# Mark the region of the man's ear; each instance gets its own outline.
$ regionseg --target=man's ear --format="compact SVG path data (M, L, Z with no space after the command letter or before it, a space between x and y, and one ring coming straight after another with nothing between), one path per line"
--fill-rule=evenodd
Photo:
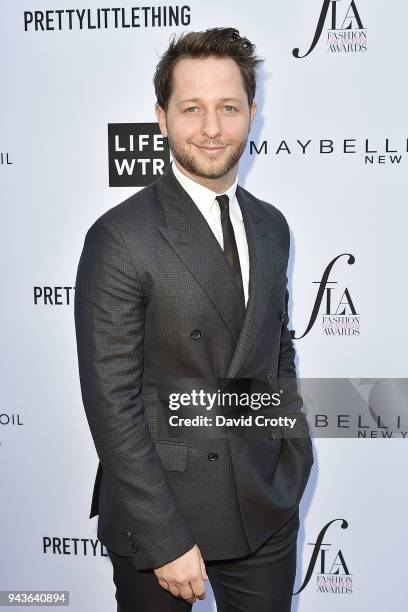
M257 105L255 100L254 99L250 108L250 126L251 126L256 114L257 109Z
M163 108L157 103L155 107L155 112L160 129L161 133L164 137L167 137L168 133L167 132L167 127L166 114Z

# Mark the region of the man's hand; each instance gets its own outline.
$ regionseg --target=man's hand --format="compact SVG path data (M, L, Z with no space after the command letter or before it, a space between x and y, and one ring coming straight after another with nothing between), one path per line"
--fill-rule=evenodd
M191 549L178 558L167 564L158 568L154 569L155 574L158 579L160 585L165 589L171 592L175 596L180 597L192 604L198 599L205 599L205 589L204 580L208 580L204 562L197 544Z

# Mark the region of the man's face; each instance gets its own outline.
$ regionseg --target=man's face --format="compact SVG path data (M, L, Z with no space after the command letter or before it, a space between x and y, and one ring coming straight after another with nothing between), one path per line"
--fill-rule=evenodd
M156 114L162 134L167 137L173 156L183 168L193 175L210 179L216 179L222 177L235 167L245 148L249 132L256 110L255 100L249 108L247 95L238 66L231 58L208 57L204 59L182 58L175 66L173 72L172 90L166 114L161 107L156 107Z

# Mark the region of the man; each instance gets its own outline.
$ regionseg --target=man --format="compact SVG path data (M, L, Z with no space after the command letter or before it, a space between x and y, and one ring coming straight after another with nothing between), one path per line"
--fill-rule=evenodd
M101 216L87 232L76 281L75 312L80 377L84 406L99 459L90 517L99 513L98 538L104 543L112 560L119 612L191 610L192 602L205 596L204 580L210 579L219 612L289 611L296 566L296 541L299 524L298 507L313 461L311 443L296 387L295 350L287 327L289 231L284 215L274 206L261 201L237 184L238 162L244 150L255 113L256 66L261 62L254 55L254 46L233 28L215 28L202 32L191 32L172 40L155 71L156 113L162 134L167 137L174 160L159 179ZM260 436L247 428L202 427L188 433L170 426L169 394L192 391L194 380L213 390L218 381L265 381L269 384L288 378L292 383L284 413L296 415L303 435L282 438L271 432Z

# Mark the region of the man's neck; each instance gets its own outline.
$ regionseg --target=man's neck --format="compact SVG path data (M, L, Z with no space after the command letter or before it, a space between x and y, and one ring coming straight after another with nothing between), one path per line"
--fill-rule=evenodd
M228 173L221 177L215 179L207 178L193 174L189 172L177 162L177 160L173 159L173 162L182 173L192 180L205 187L217 193L222 193L228 190L235 181L237 176L238 164L235 165Z

